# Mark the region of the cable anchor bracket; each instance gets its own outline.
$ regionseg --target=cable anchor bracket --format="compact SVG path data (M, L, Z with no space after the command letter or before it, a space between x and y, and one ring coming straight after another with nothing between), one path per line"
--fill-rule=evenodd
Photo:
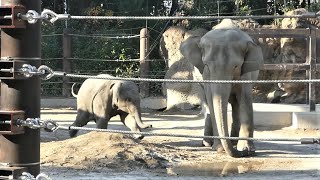
M18 18L18 14L25 14L26 10L27 9L23 6L19 5L1 5L0 3L0 29L9 29L20 28L26 28L26 24L25 21L20 21L22 20Z
M58 14L54 12L53 11L48 9L44 9L41 13L41 14L37 12L34 10L28 10L27 13L23 14L24 13L18 13L17 16L20 20L24 20L28 22L29 24L33 24L37 23L38 20L42 20L47 21L53 23L58 20L66 20L70 19L71 15L69 14Z
M44 120L46 121L39 119L41 118L27 118L26 120L22 120L22 119L17 120L17 126L21 126L30 128L31 129L43 129L48 132L52 132L56 130L57 130L59 125L55 122L51 120Z
M41 14L41 16L45 18L48 21L52 23L53 23L58 20L68 20L72 17L71 16L70 14L58 14L53 11L48 9L44 9Z
M320 146L320 138L302 138L301 140L301 144L319 144Z
M18 134L22 134L25 132L23 127L21 127L17 126L17 121L19 121L19 119L24 119L25 115L25 112L23 111L2 111L4 110L0 111L0 134L14 135Z

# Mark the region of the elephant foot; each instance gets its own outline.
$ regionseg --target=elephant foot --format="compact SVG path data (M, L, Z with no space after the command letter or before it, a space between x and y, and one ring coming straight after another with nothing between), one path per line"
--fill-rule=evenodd
M238 150L243 152L244 153L246 154L243 156L251 156L255 155L255 151L256 151L255 147L252 141L243 140L239 140L237 148Z
M202 144L202 146L208 147L212 147L213 143L211 139L203 139Z
M133 138L137 140L141 140L145 137L144 136L139 134L136 134L132 135Z
M238 142L238 140L231 140L231 142L233 146L237 146Z
M139 127L143 129L152 128L152 125L150 124L145 124L141 127Z
M212 149L218 153L223 153L224 151L224 149L221 143L214 143L212 147Z
M78 131L79 130L69 130L69 135L71 138L75 137Z

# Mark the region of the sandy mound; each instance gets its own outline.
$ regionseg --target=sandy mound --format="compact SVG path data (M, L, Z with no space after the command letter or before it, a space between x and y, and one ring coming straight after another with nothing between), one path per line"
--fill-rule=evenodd
M125 135L120 134L116 134L96 132L91 132L74 138L61 141L41 143L41 156L42 164L53 166L60 166L76 168L95 169L104 168L127 170L144 167L145 168L166 168L167 160L156 155L153 150L155 148L153 144L144 143L143 141L139 142Z

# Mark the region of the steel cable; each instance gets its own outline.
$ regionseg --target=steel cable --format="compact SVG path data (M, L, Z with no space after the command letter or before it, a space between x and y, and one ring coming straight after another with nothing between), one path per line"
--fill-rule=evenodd
M301 142L301 144L320 144L320 138L264 138L242 137L231 137L209 136L191 135L181 134L165 133L143 132L137 132L118 130L103 129L93 128L82 127L72 126L63 126L52 120L42 120L39 118L29 118L25 120L21 120L17 121L17 125L27 127L33 129L43 129L48 132L53 132L59 130L82 130L89 131L106 132L110 133L131 134L137 134L141 135L158 136L174 137L191 138L196 138L219 139L238 140L261 141L282 141Z
M182 134L164 133L144 132L134 132L130 131L114 130L107 129L89 128L85 127L67 126L62 126L58 125L57 130L61 129L62 130L80 130L89 131L104 132L113 133L128 134L132 135L133 134L145 135L152 136L161 136L172 137L191 138L198 138L217 139L221 139L236 140L240 140L259 141L281 141L300 142L310 142L314 140L314 138L261 138L233 137L229 137L211 136L191 135Z
M24 64L23 67L15 71L12 71L12 69L0 69L0 72L21 73L26 77L32 77L33 75L37 75L41 77L43 80L47 80L53 77L53 76L64 77L78 78L87 79L97 79L120 80L128 81L151 82L155 82L178 83L206 83L227 84L247 84L258 83L262 84L271 83L320 83L320 79L311 79L297 80L293 79L289 80L201 80L179 79L162 79L140 78L129 78L115 77L103 76L87 75L83 75L67 73L62 71L54 71L49 67L45 65L42 65L37 69L29 64Z
M140 78L131 78L111 77L96 76L86 75L82 75L72 74L57 72L58 73L53 73L53 76L62 76L74 78L93 79L99 79L120 80L132 81L147 82L156 82L177 83L206 83L227 84L246 84L259 83L263 84L268 83L319 83L320 79L304 80L195 80L175 79L160 79Z
M141 36L139 35L128 35L114 36L98 35L90 35L74 34L66 34L70 36L80 37L84 37L97 38L112 39L127 39L138 38Z
M95 20L183 20L187 19L191 20L220 19L262 19L285 18L317 18L320 14L319 12L315 13L311 13L296 15L263 15L255 16L251 15L241 16L73 16L69 14L58 14L51 10L47 9L42 9L44 10L40 14L33 10L30 10L25 14L18 13L17 17L22 20L28 21L28 23L32 24L36 23L40 19L45 20L53 23L58 20L67 20L71 19L82 20L86 20L90 19Z
M217 19L263 19L284 18L315 18L319 15L316 13L308 13L310 14L292 15L266 15L254 16L250 15L246 16L69 16L70 19L83 20L89 19L98 20L183 20L187 19L192 20L196 20Z

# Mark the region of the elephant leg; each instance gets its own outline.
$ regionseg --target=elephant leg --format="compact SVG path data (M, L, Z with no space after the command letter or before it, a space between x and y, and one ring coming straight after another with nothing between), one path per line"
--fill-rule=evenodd
M80 127L85 126L90 120L90 115L89 113L84 111L78 110L77 114L76 119L71 126L75 126ZM69 136L71 137L75 137L78 132L78 130L69 130Z
M211 125L212 129L212 135L215 136L219 136L217 129L216 119L214 114L214 110L212 106L208 105L209 104L213 104L212 99L212 97L210 89L206 84L204 87L206 100L210 114L209 113L209 118L206 118L205 125L205 126L210 125ZM221 140L219 139L214 139L210 141L213 142L212 149L220 153L224 151L224 149L221 143ZM210 120L211 118L211 123L206 122L209 120ZM209 132L211 131L206 131L205 133ZM205 131L206 129L208 127L205 127Z
M199 113L204 115L205 126L204 127L204 136L213 136L213 127L211 119L210 110L206 100L205 88L203 84L199 84L201 92L200 95L202 103L201 104L201 113ZM202 142L202 145L208 147L212 147L214 143L214 139L208 138L204 138Z
M240 128L239 137L253 137L254 126L253 119L253 111L252 100L252 96L251 92L252 86L251 84L242 85L242 87L241 95L236 97L240 98L239 99L240 123ZM255 149L254 145L252 141L244 140L239 140L238 145L238 149L241 150L248 151L249 154L254 154L255 150Z
M204 134L204 136L213 136L213 130L210 114L206 113L205 114L205 118L204 116L205 121ZM202 142L202 145L207 147L211 147L213 145L214 141L213 139L209 138L204 138Z
M235 95L231 95L229 99L229 101L232 107L232 118L231 125L230 136L233 137L239 137L240 125L240 117L239 104L237 100ZM237 146L238 140L232 140L232 144Z
M123 124L129 128L132 132L141 132L139 127L136 122L134 118L127 114L120 114L120 118ZM136 139L143 139L144 137L143 135L137 134L133 134L132 137Z
M98 118L97 123L96 121L97 127L97 128L102 129L107 129L109 120L111 119L109 118Z

